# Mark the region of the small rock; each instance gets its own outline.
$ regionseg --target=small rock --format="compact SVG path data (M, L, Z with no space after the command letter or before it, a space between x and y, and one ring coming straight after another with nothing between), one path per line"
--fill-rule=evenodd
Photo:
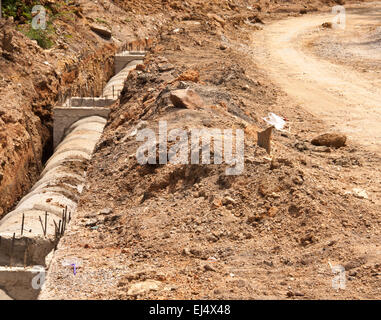
M363 189L359 188L355 188L351 191L353 191L353 195L356 197L360 199L368 199L368 197L367 192Z
M177 79L177 80L182 81L189 81L194 82L196 83L200 81L200 76L198 71L193 69L189 69L181 74Z
M217 242L219 240L218 237L214 236L216 235L211 234L207 236L206 239L211 242Z
M91 25L90 28L92 31L96 33L102 37L106 38L107 39L111 39L112 33L109 29L103 26L95 25Z
M327 133L318 136L311 140L312 145L321 146L332 147L339 148L345 146L345 145L347 138L345 135L337 133Z
M325 28L330 28L331 30L332 26L332 23L330 22L326 22L322 24L322 27Z
M204 270L206 271L210 271L215 272L216 270L211 265L207 264L204 265Z
M191 89L179 89L181 90L176 90L171 92L170 97L170 99L174 106L178 108L185 108L193 110L198 109L204 107L204 103L202 99L196 92Z
M143 282L139 282L131 285L127 293L127 295L132 296L136 296L141 295L148 292L152 291L156 291L159 289L159 285L162 284L158 281L152 280L147 280Z
M160 63L158 66L159 71L161 72L165 72L170 71L174 69L174 65L169 63Z
M278 210L278 208L276 207L272 207L268 209L267 214L268 216L273 217L277 214Z
M286 295L288 296L286 297L293 297L294 295L295 294L291 291L288 291Z
M87 222L86 222L85 226L88 227L93 227L97 224L98 220L96 219L91 219Z
M299 176L297 176L292 179L292 180L294 184L298 185L302 185L304 182L304 180Z
M307 145L303 142L298 142L294 145L295 147L298 151L302 152L309 149Z
M329 153L331 152L331 148L323 146L316 146L316 147L312 149L312 151L317 152Z
M218 208L222 206L222 201L218 198L217 198L213 200L212 205L213 208Z
M222 201L223 205L225 205L232 204L232 205L236 204L236 200L235 200L232 198L228 196L224 197Z
M263 261L264 264L270 267L273 267L274 265L272 261L264 260L266 261Z
M111 208L104 208L100 210L99 213L99 214L108 215L112 213L113 211L113 209Z

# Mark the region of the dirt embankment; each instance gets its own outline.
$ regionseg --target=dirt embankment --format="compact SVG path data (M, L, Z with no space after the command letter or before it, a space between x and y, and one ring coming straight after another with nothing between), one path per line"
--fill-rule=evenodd
M85 0L75 1L40 1L48 10L48 34L31 34L36 41L30 39L21 33L27 29L25 14L30 16L30 12L23 12L18 9L14 22L3 20L0 25L2 33L0 37L0 100L1 125L0 142L0 189L2 196L0 200L0 216L11 208L15 202L33 183L38 175L38 167L37 162L44 161L51 151L51 111L54 104L70 95L90 96L99 94L103 84L111 74L112 57L116 47L123 42L131 42L131 48L141 47L142 40L154 38L180 21L204 21L205 31L210 28L223 27L226 31L237 32L242 26L253 24L259 29L262 19L270 19L282 15L296 15L317 10L321 3L331 5L336 2L330 0L305 2L296 0L286 4L279 4L273 1L259 1L250 6L244 1L211 1L206 4L202 1L189 1L185 3L177 1L106 1L96 2ZM90 31L90 26L95 24L112 31L112 40L107 40ZM43 49L36 43L41 42L53 45L48 49ZM202 43L195 38L194 43L202 49ZM29 121L30 137L26 127ZM32 140L36 151L32 151Z
M31 29L22 15L0 21L0 196L0 216L9 211L14 204L31 186L35 182L42 164L52 152L52 107L70 96L99 96L104 85L113 73L113 57L118 47L124 43L131 43L132 49L146 42L146 38L152 34L145 28L143 19L137 19L130 23L126 21L126 13L108 1L97 3L90 1L47 1L42 3L47 9L48 28L46 33L31 34L38 40L31 40L31 35L24 31ZM94 25L111 30L112 38L107 40L89 28ZM42 49L41 44L52 43L50 49Z
M234 8L231 2L222 3L217 20L198 19L207 15L199 8L192 19L185 13L188 6L197 5L197 0L178 3L182 9L161 31L160 41L141 66L127 80L119 105L114 106L102 138L98 144L88 172L88 180L75 217L55 254L41 298L68 299L66 292L71 292L71 299L176 299L361 298L377 298L380 293L380 265L378 261L380 233L379 205L376 187L371 183L375 172L380 172L380 159L352 141L340 149L313 146L310 139L327 130L327 126L287 97L259 68L248 53L251 36L267 19L255 8L255 23L229 23L236 10L243 15L252 10L237 1ZM168 129L179 128L189 133L192 128L242 129L245 133L244 173L236 176L226 176L226 165L139 165L135 156L141 143L136 141L137 129L150 128L157 133L159 120L168 122ZM267 127L262 118L272 111L288 120L290 132L274 132L272 159L260 148L256 147L257 131ZM205 102L197 108L176 108L171 93L185 88L193 89ZM330 265L344 265L348 273L347 290L336 291L332 287L333 274ZM62 266L62 261L70 256L83 259L75 278L70 269ZM199 105L196 97L190 105Z

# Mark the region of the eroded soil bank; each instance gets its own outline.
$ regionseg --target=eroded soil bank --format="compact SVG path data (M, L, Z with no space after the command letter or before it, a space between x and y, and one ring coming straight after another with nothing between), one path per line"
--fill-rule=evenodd
M37 179L45 162L52 153L52 110L53 106L70 96L97 96L101 94L104 85L113 74L113 56L120 46L129 42L132 48L145 44L150 34L144 26L143 19L138 18L130 24L126 22L126 12L108 1L101 4L84 0L80 1L40 1L49 10L48 21L50 36L44 40L52 41L52 48L42 49L36 40L32 40L21 31L29 26L19 17L0 20L0 217L9 211L14 205L29 189ZM91 30L94 25L110 30L112 38L108 39Z

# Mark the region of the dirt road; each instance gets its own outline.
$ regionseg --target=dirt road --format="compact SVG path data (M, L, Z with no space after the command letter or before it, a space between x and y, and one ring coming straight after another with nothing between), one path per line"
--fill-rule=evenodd
M344 30L337 28L323 28L322 23L332 21L335 15L330 13L292 18L275 22L266 26L260 33L253 36L254 58L260 67L269 73L272 79L276 83L294 100L302 107L330 125L332 131L340 131L346 133L351 140L364 146L371 151L381 153L381 41L381 2L369 3L366 8L356 8L346 9L346 25Z

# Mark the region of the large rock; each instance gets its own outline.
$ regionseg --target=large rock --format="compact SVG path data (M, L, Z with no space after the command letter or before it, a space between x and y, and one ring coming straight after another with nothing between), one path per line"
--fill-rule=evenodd
M197 109L204 107L204 102L200 96L194 91L190 89L185 89L183 90L178 90L172 91L170 95L170 99L174 106L180 108Z
M312 139L311 143L314 145L319 146L323 146L339 148L345 145L347 138L345 135L337 133L326 133Z
M112 35L112 32L107 28L103 26L97 25L91 25L90 28L92 31L96 33L102 37L106 39L110 39Z

